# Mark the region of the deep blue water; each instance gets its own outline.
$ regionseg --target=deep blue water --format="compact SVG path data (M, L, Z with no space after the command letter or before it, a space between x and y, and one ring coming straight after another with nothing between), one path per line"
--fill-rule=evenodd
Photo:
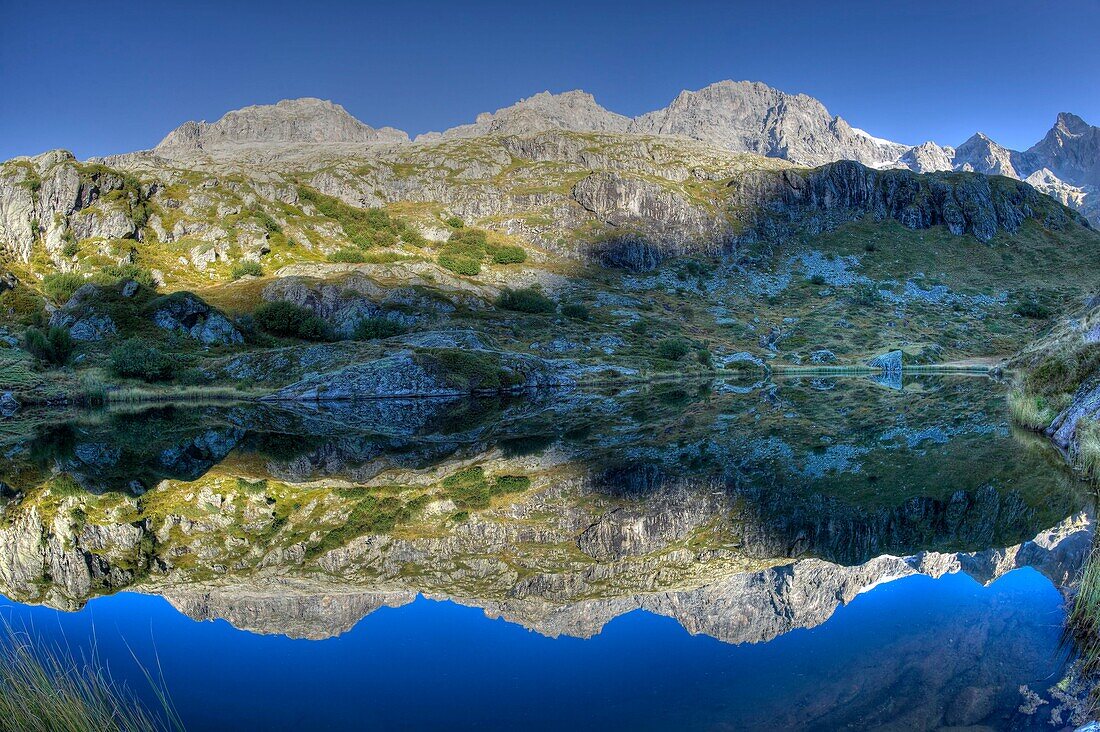
M672 619L637 611L613 620L593 639L547 638L510 623L486 618L480 609L420 598L405 607L379 609L340 637L319 642L241 632L224 621L194 622L157 597L125 593L93 600L79 613L66 613L0 600L0 615L17 627L29 626L47 640L65 642L75 653L87 653L93 644L114 673L140 692L148 687L130 653L149 669L160 667L176 706L191 730L417 729L538 730L710 730L863 727L880 720L908 719L921 726L946 709L948 721L987 712L985 722L1000 728L1039 725L1016 712L1021 683L1043 691L1056 682L1064 660L1058 644L1064 608L1059 592L1037 571L1021 568L984 587L965 575L910 577L879 586L857 597L817 628L793 631L766 643L739 646L689 634Z

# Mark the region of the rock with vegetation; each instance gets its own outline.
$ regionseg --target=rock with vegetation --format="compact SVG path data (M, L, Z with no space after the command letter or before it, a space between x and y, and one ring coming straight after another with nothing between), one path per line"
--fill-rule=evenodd
M152 303L152 318L155 325L161 329L184 334L206 345L219 345L238 344L243 342L243 336L237 327L224 315L191 293L183 292L162 297Z

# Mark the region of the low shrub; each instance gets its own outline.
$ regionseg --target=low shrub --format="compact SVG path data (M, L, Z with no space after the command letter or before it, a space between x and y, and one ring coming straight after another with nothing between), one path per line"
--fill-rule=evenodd
M257 308L252 315L254 324L262 330L275 335L300 338L308 340L332 340L334 336L332 327L325 321L315 315L308 309L286 301L267 302Z
M361 251L349 249L341 249L327 256L328 262L339 263L362 263L366 262L366 255Z
M589 313L587 307L579 303L566 303L561 306L561 313L566 317L577 320L587 321L589 318Z
M123 280L134 280L144 287L154 291L157 287L156 280L150 271L135 264L127 264L123 265L109 265L101 268L98 274L91 278L96 284L107 285L115 284Z
M438 258L439 265L457 274L468 276L474 276L480 273L480 262L476 259L464 256L448 254L441 254Z
M1051 310L1041 303L1034 299L1027 299L1018 303L1014 311L1018 315L1031 319L1045 320L1050 318L1052 314Z
M874 306L880 303L882 299L881 295L875 285L868 283L862 283L857 285L852 289L851 298L852 302L856 305L866 307Z
M24 346L37 360L45 364L55 366L62 366L68 363L74 349L74 342L68 330L64 328L53 326L45 330L35 327L31 327L26 330L24 337Z
M129 378L138 378L147 382L164 381L172 378L175 371L175 363L173 358L139 338L130 338L112 350L110 356L112 369L117 376Z
M451 228L456 229L460 229L464 227L464 221L459 217L454 215L445 219L444 223Z
M1026 373L1025 382L1027 390L1036 394L1046 396L1068 391L1076 386L1077 364L1072 358L1062 355L1055 355L1045 359Z
M692 351L692 344L684 338L667 338L658 342L656 348L656 352L659 358L674 361L679 361Z
M492 497L506 494L526 491L531 485L530 477L519 475L502 475L490 480L480 466L475 466L460 471L447 477L442 484L445 494L461 509L484 509L490 506Z
M385 338L405 333L405 327L399 323L383 317L369 317L361 320L356 324L354 331L354 338L358 340L369 340Z
M429 352L448 382L454 387L465 391L494 390L512 386L518 377L511 372L501 367L498 357L488 353L476 351L469 352L455 349L437 349Z
M514 264L526 262L527 256L526 251L521 247L513 245L504 245L491 248L491 255L492 261L496 264Z
M52 273L44 277L42 281L42 288L44 293L57 304L63 304L70 299L74 292L88 281L78 273Z
M232 279L237 280L247 276L258 277L262 277L264 273L262 266L258 262L250 261L240 261L233 265L231 272Z
M519 289L505 289L496 300L497 307L508 310L533 314L545 314L555 312L556 306L554 302L535 288L521 288Z

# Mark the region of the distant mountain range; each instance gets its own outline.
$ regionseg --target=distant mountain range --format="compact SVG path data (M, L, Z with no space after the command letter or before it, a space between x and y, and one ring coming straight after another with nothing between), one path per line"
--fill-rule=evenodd
M721 81L697 91L682 91L667 107L632 118L605 109L589 94L578 90L557 94L543 92L496 111L479 115L473 123L410 139L406 133L390 127L375 129L357 120L339 105L316 99L285 100L273 105L252 106L229 112L216 122L187 122L169 134L153 151L167 158L236 155L242 147L324 146L402 145L494 135L521 135L556 129L572 131L683 137L729 150L782 159L810 167L847 159L875 168L907 168L916 172L970 171L1024 180L1100 224L1100 129L1065 111L1043 139L1024 152L1006 149L979 131L956 148L929 141L913 147L873 136L829 112L821 102L807 95L790 95L758 82Z

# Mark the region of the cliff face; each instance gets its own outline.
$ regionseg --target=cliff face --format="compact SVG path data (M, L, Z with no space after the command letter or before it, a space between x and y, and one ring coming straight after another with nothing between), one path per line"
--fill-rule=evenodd
M1025 183L965 174L939 174L919 175L899 170L878 171L852 162L831 163L809 172L793 171L754 174L732 184L737 204L758 206L762 210L779 214L792 223L802 223L819 230L868 215L877 220L893 219L910 229L923 229L943 225L955 235L969 234L984 242L990 241L999 231L1014 233L1029 218L1050 229L1086 223L1081 216L1055 205Z
M31 158L19 159L0 166L0 249L20 261L29 261L35 241L41 241L49 254L60 258L67 243L87 239L135 239L140 237L142 225L140 207L150 189L141 187L121 172L103 167L79 164L67 151L57 150Z

